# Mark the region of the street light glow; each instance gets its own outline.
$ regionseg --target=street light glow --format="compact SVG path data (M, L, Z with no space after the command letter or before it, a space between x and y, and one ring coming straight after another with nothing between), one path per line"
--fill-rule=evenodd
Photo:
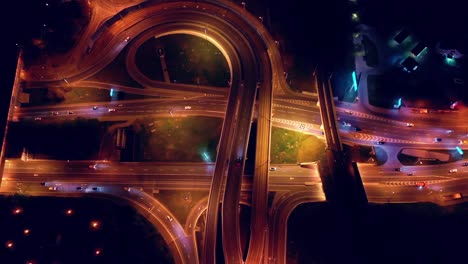
M14 244L13 241L7 241L6 243L6 247L9 248L13 248Z
M91 221L90 225L92 229L96 229L95 230L99 228L100 226L100 222L98 221Z

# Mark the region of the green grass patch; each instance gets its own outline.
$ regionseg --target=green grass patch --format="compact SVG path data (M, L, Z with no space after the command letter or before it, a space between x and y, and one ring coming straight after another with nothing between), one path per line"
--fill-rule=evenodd
M145 118L136 120L133 127L139 136L139 148L143 151L141 160L146 161L168 161L191 162L213 162L216 160L217 148L223 122L222 118L196 116L194 117L160 118Z
M127 56L128 47L125 47L121 52L113 61L99 72L86 80L93 81L98 81L111 84L116 84L130 87L139 88L143 88L143 86L137 82L128 74L127 69L125 64L126 54Z
M181 83L206 85L208 86L227 87L230 78L230 74L227 62L222 53L211 43L204 39L190 35L182 34L175 34L162 37L160 40L164 48L167 67L170 76L171 82L175 81Z
M171 212L176 218L180 223L185 223L188 215L194 206L202 199L208 196L210 194L205 191L176 191L162 190L158 193L154 193L154 197L168 207L171 208ZM196 189L196 187L193 188Z
M306 162L320 160L325 154L325 143L315 136L281 128L273 127L272 129L271 144L271 163L277 164L284 163L294 164L298 162Z

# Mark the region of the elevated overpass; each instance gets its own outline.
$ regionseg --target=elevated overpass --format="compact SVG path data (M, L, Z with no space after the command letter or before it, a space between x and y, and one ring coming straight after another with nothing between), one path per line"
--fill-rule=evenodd
M327 145L326 154L326 161L322 160L319 164L319 168L325 194L328 201L342 205L357 205L367 203L367 198L359 172L355 162L352 162L350 155L344 152L342 143L339 132L336 113L333 98L331 83L329 76L326 72L319 71L315 73L315 77L317 84L318 96L324 133Z

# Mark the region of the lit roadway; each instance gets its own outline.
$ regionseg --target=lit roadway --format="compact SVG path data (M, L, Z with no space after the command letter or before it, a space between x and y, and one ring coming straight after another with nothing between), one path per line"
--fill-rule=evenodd
M102 22L124 8L125 4L109 9L107 1L93 1L92 18L77 46L59 66L33 67L26 72L25 87L31 88L48 86L95 87L148 96L148 99L22 108L15 109L13 119L28 119L40 122L78 117L97 118L102 121L127 120L141 116L173 116L196 115L225 117L216 164L126 163L98 162L101 168L94 170L88 169L92 162L27 161L11 160L7 162L2 182L2 191L16 191L39 195L77 195L84 192L112 194L128 200L149 218L161 231L173 253L177 263L198 263L193 229L202 213L208 211L202 263L214 263L216 231L219 203L222 199L223 246L227 263L242 263L237 206L239 202L248 203L242 192L250 190L252 210L252 227L247 263L259 263L267 258L272 263L285 263L287 220L292 210L300 203L325 200L316 169L309 170L295 165L274 165L279 171L268 172L270 124L321 136L319 109L316 105L317 98L296 93L290 90L283 75L281 60L276 44L259 20L232 3L220 1L176 2L147 5L122 16L99 35L95 33ZM136 69L133 55L139 45L149 38L175 33L186 33L206 38L220 49L228 61L231 74L231 89L159 82L148 79ZM454 148L461 137L465 137L468 128L459 116L449 118L431 115L422 117L373 115L346 104L337 103L338 122L342 140L351 144L375 145L376 141L385 141L380 147L393 154L406 147L437 148L441 149ZM462 162L436 166L402 166L392 157L392 161L382 167L362 163L359 167L369 201L380 202L403 202L430 201L444 204L441 195L456 192L468 192L468 168L461 166ZM132 186L150 190L210 190L210 195L195 206L183 228L171 215L170 211L149 195ZM85 80L110 63L131 42L126 60L128 72L144 89ZM255 177L242 175L251 119L256 117L258 124ZM267 208L266 198L269 191L277 192L271 208ZM343 125L343 120L363 130L355 132ZM253 110L256 88L259 92L258 109ZM416 188L417 183L423 181L428 185L424 188ZM442 137L444 142L434 143L434 137ZM451 168L458 168L458 173L448 174ZM239 156L242 161L239 167L235 161ZM91 187L101 187L98 192L92 191ZM394 171L396 164L401 168L401 172ZM408 122L414 123L414 127L407 127ZM89 55L85 50L92 45ZM130 5L139 1L126 1ZM48 187L58 187L55 192ZM117 111L109 112L110 107ZM455 131L448 133L449 128Z

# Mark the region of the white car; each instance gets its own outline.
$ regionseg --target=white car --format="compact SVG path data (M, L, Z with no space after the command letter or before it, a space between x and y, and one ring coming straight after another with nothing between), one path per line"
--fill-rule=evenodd
M190 110L191 108L191 106L185 106L185 108L184 106L185 110Z
M275 167L270 167L270 171L276 171L278 169Z
M455 173L459 171L456 169L451 169L450 168L449 173Z
M108 112L114 112L117 110L114 108L110 108L109 107Z
M412 123L407 123L406 126L408 127L412 127L415 125Z

